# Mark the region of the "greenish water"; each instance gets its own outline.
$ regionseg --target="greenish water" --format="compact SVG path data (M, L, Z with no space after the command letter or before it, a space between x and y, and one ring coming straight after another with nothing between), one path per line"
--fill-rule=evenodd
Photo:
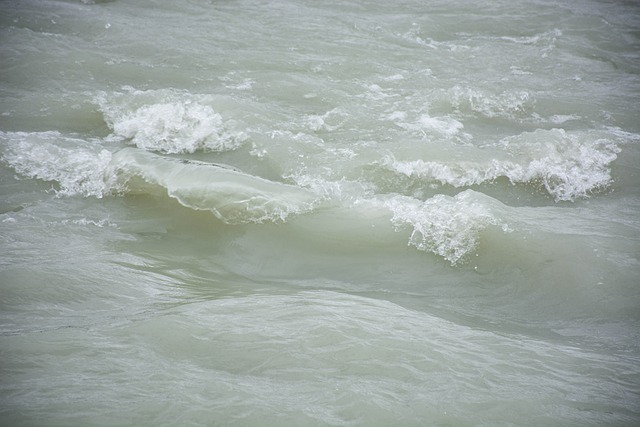
M640 424L640 127L640 8L632 1L428 1L183 1L0 0L0 425L259 425L592 426Z

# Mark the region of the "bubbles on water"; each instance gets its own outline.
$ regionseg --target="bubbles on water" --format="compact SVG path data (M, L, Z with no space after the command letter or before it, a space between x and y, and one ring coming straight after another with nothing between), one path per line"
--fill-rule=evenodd
M435 93L433 103L437 106L452 108L453 110L463 114L479 114L487 118L506 118L511 119L521 117L525 117L531 114L535 106L535 99L526 91L506 91L497 94L493 94L478 88L472 88L455 85L449 89Z
M495 226L505 232L509 230L508 225L490 211L489 198L471 190L467 190L453 197L440 194L433 197L424 202L404 196L395 196L385 201L383 205L392 211L393 215L391 221L398 231L407 226L411 228L409 244L414 246L419 250L432 252L443 257L453 265L461 263L478 247L481 231L490 226Z
M337 130L345 122L345 118L349 116L338 108L334 108L321 115L317 114L306 116L303 121L304 125L310 130L314 132L331 132Z
M438 137L450 138L459 137L463 139L469 139L470 135L461 133L464 126L461 122L449 116L433 117L428 114L421 115L411 122L406 122L407 114L402 112L394 112L388 116L397 126L418 135L425 135L429 134Z
M512 184L528 184L539 185L556 201L572 201L588 197L593 193L606 188L612 181L610 165L617 157L620 149L610 136L599 132L568 132L558 129L527 132L504 139L490 146L471 150L466 158L459 160L448 158L401 160L392 155L386 156L376 165L399 175L428 184L435 183L457 187L465 187L482 184L487 184L501 177L508 179Z
M208 96L199 96L174 90L142 91L127 88L125 92L112 94L103 93L95 99L104 114L105 120L113 131L112 138L124 140L146 150L168 153L192 153L196 151L226 151L238 149L248 138L234 120L226 120L212 107L213 99Z
M512 182L533 182L540 181L548 193L552 195L556 201L574 201L579 198L584 198L596 191L606 188L612 182L610 164L616 159L620 149L611 139L600 135L596 132L583 132L569 133L560 129L554 129L549 131L539 130L503 140L503 144L510 154L529 160L522 169L513 171L509 177Z
M111 193L132 193L165 194L190 209L211 211L219 220L229 224L279 222L313 209L319 197L311 191L300 187L267 180L226 167L209 163L180 161L129 147L111 154L99 144L64 136L57 132L37 133L0 133L0 140L6 145L2 159L18 173L25 177L55 182L57 196L103 197Z
M77 195L86 196L103 197L112 187L105 173L111 160L111 153L96 143L92 144L82 140L63 136L57 132L50 132L28 133L0 133L0 139L6 143L6 148L2 159L23 176L57 183L56 194L64 196L73 196Z
M552 30L532 36L513 37L507 36L500 37L500 39L506 41L518 44L526 45L541 46L541 57L545 58L555 49L557 41L563 34L560 29L556 28Z

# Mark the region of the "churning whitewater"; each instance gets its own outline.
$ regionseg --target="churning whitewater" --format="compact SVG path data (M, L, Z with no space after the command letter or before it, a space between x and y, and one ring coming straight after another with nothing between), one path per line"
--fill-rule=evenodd
M187 0L178 4L163 0L0 0L0 425L276 425L635 426L640 417L640 5L616 0L555 1L328 1Z

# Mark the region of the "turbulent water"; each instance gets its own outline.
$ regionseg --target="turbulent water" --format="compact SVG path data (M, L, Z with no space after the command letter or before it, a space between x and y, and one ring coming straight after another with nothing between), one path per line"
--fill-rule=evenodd
M406 426L640 426L640 3L620 0L404 0L400 1L230 0L0 0L0 425Z

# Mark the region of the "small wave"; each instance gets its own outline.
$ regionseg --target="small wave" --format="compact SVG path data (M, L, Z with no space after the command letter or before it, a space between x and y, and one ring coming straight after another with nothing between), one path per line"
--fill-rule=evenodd
M111 153L103 148L97 143L92 143L79 139L64 136L58 132L53 132L19 133L0 133L0 137L4 142L6 147L2 159L19 173L25 177L57 182L58 188L54 190L61 196L72 196L76 195L102 197L114 187L104 173L111 161Z
M309 115L305 118L304 123L311 131L316 132L327 131L329 132L337 130L343 123L344 119L347 115L338 108L331 109L322 115ZM336 121L335 116L340 119ZM337 123L332 124L332 122L337 122Z
M194 95L174 90L140 91L128 88L124 92L107 95L103 93L96 97L96 101L103 113L106 122L113 132L112 138L124 140L145 150L167 153L192 153L196 151L226 151L238 149L249 138L243 131L237 129L237 123L232 120L225 120L212 106L213 101L211 97Z
M227 224L255 223L285 221L289 216L300 214L313 209L317 197L312 193L299 187L271 181L243 173L228 167L200 162L191 162L177 161L143 151L131 148L126 148L114 154L110 167L122 185L126 185L128 191L147 191L149 186L156 186L166 191L168 195L184 206L196 210L210 211L219 219Z
M541 182L547 192L553 196L556 201L573 201L579 198L586 198L593 192L606 188L612 181L610 165L617 157L620 149L614 141L606 135L595 132L587 132L569 133L560 129L554 129L549 131L541 130L516 136L503 141L504 146L511 155L525 160L520 170L514 169L507 177L513 182Z
M423 114L414 121L410 122L406 121L406 113L396 111L388 116L387 118L395 123L399 127L411 132L424 135L431 134L440 137L469 139L471 136L461 133L464 126L461 122L449 116L433 117L427 114Z
M4 148L2 160L24 177L56 182L55 192L60 196L104 197L111 194L130 193L166 194L187 208L210 211L222 221L231 224L277 222L313 209L319 197L311 191L295 186L271 181L243 173L231 167L203 162L174 159L133 148L126 148L113 153L103 148L101 144L64 136L57 132L35 133L0 133Z
M408 243L423 251L429 251L442 257L453 265L463 263L472 252L478 247L481 231L490 226L498 227L505 232L509 231L508 226L493 213L489 207L494 201L488 197L471 190L467 190L453 197L439 194L424 202L416 199L404 196L395 196L385 201L383 205L394 213L391 221L398 231L409 225L412 230Z
M560 129L540 130L503 139L497 146L500 150L495 152L496 156L482 160L465 160L455 161L418 159L407 161L399 160L391 155L386 156L379 164L386 169L410 178L432 183L462 187L487 183L501 177L507 178L513 184L527 183L540 185L557 201L575 201L576 199L589 197L591 193L606 188L611 182L610 164L615 160L620 150L614 140L599 132L586 132L569 133ZM477 158L487 157L482 152Z
M531 114L535 106L535 100L527 91L507 91L497 94L492 94L482 90L461 87L457 85L449 89L435 94L433 102L435 106L440 106L446 110L452 108L457 111L464 113L476 113L488 118L506 118L510 119L523 117Z
M556 41L562 35L562 31L556 28L552 30L539 34L532 36L524 36L516 37L506 36L498 37L502 40L513 42L513 43L530 45L531 44L535 45L540 43L547 44Z
M527 45L542 46L541 52L543 57L547 57L551 51L555 49L558 39L563 35L562 31L556 28L552 30L532 36L511 37L507 36L500 37L501 40L523 45Z

